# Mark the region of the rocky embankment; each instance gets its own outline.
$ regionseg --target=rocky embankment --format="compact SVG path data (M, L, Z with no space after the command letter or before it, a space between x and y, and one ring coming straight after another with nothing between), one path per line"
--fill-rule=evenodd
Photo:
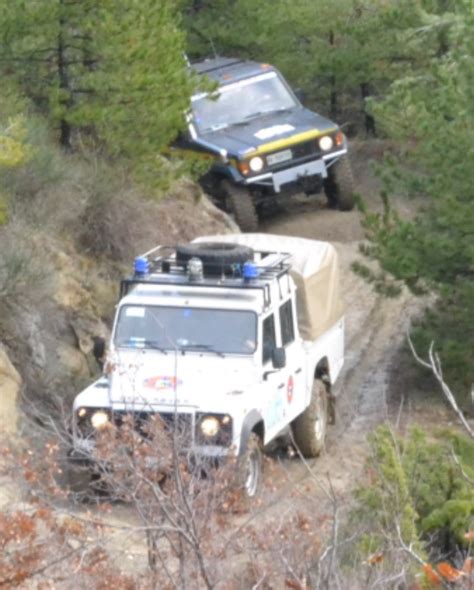
M9 436L17 432L22 433L22 417L26 413L42 423L51 415L58 419L66 415L75 394L98 373L98 367L92 353L94 336L108 336L112 321L120 277L129 272L134 257L141 252L135 248L148 249L158 244L184 243L199 235L239 231L234 223L211 203L193 183L181 181L165 200L151 206L146 224L142 228L142 235L131 241L127 255L128 263L90 255L69 237L57 236L38 230L34 238L34 260L41 269L41 277L21 300L10 301L3 318L0 334L0 432Z

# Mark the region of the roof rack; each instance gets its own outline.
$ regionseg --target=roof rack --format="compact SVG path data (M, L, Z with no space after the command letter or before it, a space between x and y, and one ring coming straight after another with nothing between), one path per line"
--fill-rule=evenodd
M191 65L199 74L212 72L220 69L234 66L238 64L244 63L247 61L239 58L229 58L217 56L216 57L207 59L202 61L198 61L191 64Z
M242 265L236 264L229 275L229 264L225 265L227 272L223 267L221 275L204 276L198 280L193 280L188 273L186 262L177 261L175 253L177 247L159 245L135 259L141 261L142 271L137 272L132 276L122 280L120 287L120 298L129 293L130 289L138 285L171 285L198 288L208 287L228 289L257 290L263 291L264 306L268 307L271 303L271 285L274 281L278 282L281 297L281 286L278 280L285 275L289 276L289 262L290 254L255 250L253 262L258 269L258 276L254 278L243 277Z

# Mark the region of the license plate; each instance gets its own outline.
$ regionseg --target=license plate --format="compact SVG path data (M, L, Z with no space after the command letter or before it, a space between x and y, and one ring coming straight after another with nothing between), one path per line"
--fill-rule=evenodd
M267 156L267 162L269 166L276 164L286 161L291 160L292 156L292 151L289 149L273 154Z

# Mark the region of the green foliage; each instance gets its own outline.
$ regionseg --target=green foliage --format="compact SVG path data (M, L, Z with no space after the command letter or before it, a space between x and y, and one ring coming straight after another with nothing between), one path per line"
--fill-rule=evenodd
M474 326L470 318L474 317L474 282L463 282L454 288L446 289L433 309L427 310L421 319L415 323L413 333L413 341L416 348L421 353L428 350L431 342L435 342L437 352L443 360L443 369L451 389L455 394L460 405L468 414L472 409L471 388L474 381L474 365L472 361L474 354Z
M353 521L361 521L369 528L360 549L372 551L383 549L385 543L397 537L397 524L405 543L414 543L413 548L423 556L423 552L452 551L458 546L466 543L463 535L474 525L474 492L472 485L474 474L474 441L451 431L440 432L434 439L430 439L422 430L415 428L403 439L397 439L389 427L383 425L370 437L371 455L368 464L370 483L357 489L357 506L352 515Z
M100 41L101 65L96 72L90 73L87 79L97 96L96 101L84 107L83 113L90 114L101 136L105 138L110 149L116 153L139 159L152 157L172 140L184 123L183 113L188 109L193 82L185 66L184 55L184 34L179 30L174 1L169 0L158 2L151 0L138 2L134 0L104 1L99 14L99 24L96 33Z
M150 160L174 137L183 124L183 113L188 108L193 82L186 69L184 58L184 34L178 29L179 21L174 1L134 0L47 0L11 2L0 0L0 12L3 16L0 22L0 55L4 77L8 75L19 81L23 90L51 119L58 130L61 145L71 148L75 128L105 140L110 153L136 163L138 168L149 165Z
M0 193L0 226L6 223L6 222L8 218L7 214L8 208L8 198L4 195Z
M257 3L250 0L219 0L207 3L188 0L184 5L186 14L185 23L189 33L189 52L192 57L209 56L215 48L216 52L271 62L278 66L294 85L305 90L310 101L333 115L342 112L353 115L353 111L363 109L362 84L369 94L379 94L415 61L426 61L425 53L426 47L420 45L416 53L407 51L406 39L420 23L422 11L418 1L408 0L392 3L381 0L366 2L350 0L297 0L291 3L284 0L263 0Z
M424 9L432 12L421 12L421 24L407 40L407 52L416 52L425 47L426 61L420 61L393 84L385 100L371 103L371 110L381 128L404 147L399 159L388 158L380 175L385 188L383 195L384 209L382 213L364 212L364 225L370 244L363 252L380 262L383 270L404 283L416 293L434 290L440 295L436 309L427 315L416 333L421 354L434 339L446 372L446 380L460 389L460 400L465 402L473 380L472 359L474 348L474 332L470 328L473 309L474 269L474 116L474 16L470 3L453 3L422 2ZM418 215L412 220L402 219L393 205L392 193L417 198L420 203Z
M367 539L371 538L378 545L383 539L379 536L382 531L391 530L394 535L398 526L405 544L415 543L419 544L418 533L415 523L417 516L411 490L409 477L404 468L401 451L391 431L387 428L380 428L371 438L372 457L370 465L377 477L375 485L359 489L357 495L360 507L357 513L352 516L365 520L366 513L376 514L377 518L372 520L374 527Z

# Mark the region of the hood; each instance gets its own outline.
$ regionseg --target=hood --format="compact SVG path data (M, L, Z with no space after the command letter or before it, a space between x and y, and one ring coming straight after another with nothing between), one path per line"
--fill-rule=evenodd
M323 133L337 129L337 125L328 119L305 108L296 108L289 111L281 111L276 113L260 116L245 123L234 125L217 130L204 133L201 136L205 141L227 151L230 155L242 157L248 152L261 147L276 140L284 140L306 132L313 131Z
M253 357L239 357L228 355L224 357L187 351L185 354L175 354L171 352L166 355L156 351L118 352L109 379L109 396L111 405L118 409L123 405L129 407L133 405L143 409L155 406L183 407L218 410L219 406L228 407L229 400L242 396L259 377Z

